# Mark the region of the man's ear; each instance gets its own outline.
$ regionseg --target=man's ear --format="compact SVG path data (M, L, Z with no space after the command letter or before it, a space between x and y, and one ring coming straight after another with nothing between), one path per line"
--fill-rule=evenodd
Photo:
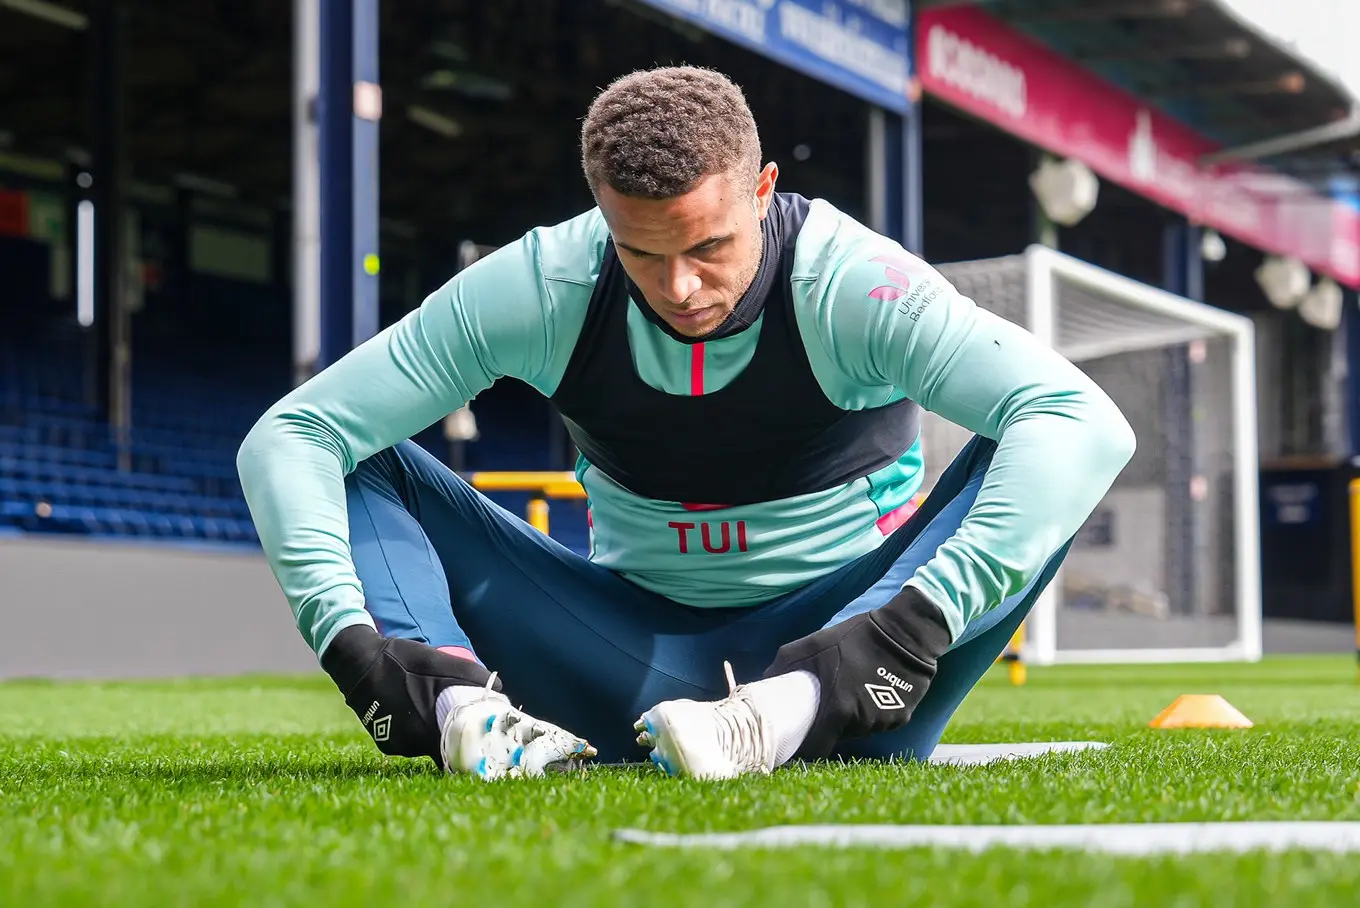
M763 219L769 210L778 176L778 167L774 162L770 162L763 168L758 177L753 203L755 213L759 219Z

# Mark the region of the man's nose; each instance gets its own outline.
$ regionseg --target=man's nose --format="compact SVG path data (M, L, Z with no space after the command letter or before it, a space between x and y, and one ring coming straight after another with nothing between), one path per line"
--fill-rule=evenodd
M678 306L702 288L702 280L694 271L683 257L677 257L667 263L662 279L660 291L666 301Z

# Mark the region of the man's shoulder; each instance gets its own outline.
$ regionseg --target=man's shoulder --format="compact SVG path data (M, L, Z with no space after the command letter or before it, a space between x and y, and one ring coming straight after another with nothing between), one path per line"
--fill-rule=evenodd
M536 227L526 234L524 240L532 249L544 281L578 284L593 286L599 275L608 236L608 229L598 208L592 208L562 222L547 226Z
M912 285L943 282L942 276L924 260L908 251L897 241L877 231L823 199L813 199L810 204L807 217L798 237L792 271L793 284L804 289L798 296L806 303L815 306L830 302L836 288L843 289L847 279L855 287L867 280L882 282L883 278L905 280Z
M798 281L817 281L833 276L845 268L880 257L891 257L899 262L913 264L913 270L928 267L922 260L908 252L895 240L873 229L824 199L815 198L808 201L808 211L797 240L793 268L793 280Z

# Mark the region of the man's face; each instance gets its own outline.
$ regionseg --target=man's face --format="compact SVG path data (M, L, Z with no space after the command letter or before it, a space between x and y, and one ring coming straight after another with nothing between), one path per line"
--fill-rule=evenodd
M707 176L685 195L663 201L623 196L605 185L598 188L597 200L626 273L644 293L647 303L675 332L698 339L716 329L729 315L758 272L762 248L761 222L767 214L777 175L777 166L769 163L761 173L753 194L747 181L736 174L722 173Z

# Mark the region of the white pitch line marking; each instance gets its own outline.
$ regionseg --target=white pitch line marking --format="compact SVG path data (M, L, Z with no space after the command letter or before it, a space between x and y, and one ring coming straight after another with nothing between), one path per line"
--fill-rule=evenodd
M1033 743L987 744L938 745L926 762L953 765L983 765L994 761L1018 759L1045 755L1051 753L1063 753L1108 748L1108 744L1097 742L1037 742Z
M1360 822L1281 822L1253 822L990 826L934 825L829 825L781 826L736 833L681 835L633 830L617 830L615 837L625 842L664 847L697 847L723 850L804 846L895 848L939 847L979 851L994 847L1037 849L1067 849L1123 855L1183 854L1205 852L1279 851L1289 849L1338 852L1360 852Z

